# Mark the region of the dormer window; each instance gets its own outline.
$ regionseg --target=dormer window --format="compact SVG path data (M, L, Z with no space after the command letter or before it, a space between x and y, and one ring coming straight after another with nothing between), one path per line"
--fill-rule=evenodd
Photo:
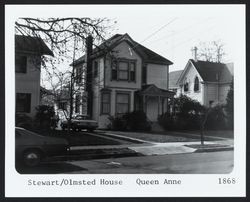
M199 81L198 77L196 75L194 82L194 92L196 92L200 90Z

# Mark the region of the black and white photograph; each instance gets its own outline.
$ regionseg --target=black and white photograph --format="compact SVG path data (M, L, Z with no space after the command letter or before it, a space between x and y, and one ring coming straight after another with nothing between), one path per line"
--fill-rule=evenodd
M213 193L217 196L228 194L235 196L243 194L244 190L234 188L244 186L245 131L245 117L241 112L245 110L245 22L244 5L212 5L53 5L33 6L16 5L8 6L6 10L6 40L10 39L10 44L6 46L8 70L6 74L6 88L10 89L6 96L6 104L10 103L5 116L10 119L7 129L11 133L6 133L6 151L11 157L6 160L7 179L13 180L11 173L22 179L25 191L21 193L28 197L28 191L37 193L39 188L58 189L57 194L81 196L83 188L97 189L93 193L98 193L98 188L103 187L102 196L111 196L114 191L119 196L142 196L172 196L163 191L164 187L176 193L179 185L188 188L183 194L187 197L195 191L188 192L192 180L199 180L200 176L207 178L212 190L205 190L195 193L202 196ZM234 192L230 193L226 190L219 192L216 187L228 184ZM70 193L62 192L69 187L75 190ZM158 191L154 193L147 193L150 189ZM10 196L13 190L7 189ZM12 102L7 97L12 95ZM43 191L39 194L47 194Z

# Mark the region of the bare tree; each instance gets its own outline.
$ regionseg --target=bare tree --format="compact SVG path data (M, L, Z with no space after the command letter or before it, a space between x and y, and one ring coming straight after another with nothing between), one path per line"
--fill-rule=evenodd
M220 40L216 40L218 41L206 42L201 42L198 47L198 51L197 55L198 59L199 59L212 62L222 62L224 58L222 57L225 56L224 45Z
M69 86L69 100L70 104L69 125L71 121L73 112L73 100L78 90L75 84L78 76L84 74L86 70L83 68L79 75L76 75L75 65L69 66L69 64L74 64L75 59L85 54L86 39L90 34L93 38L93 45L96 46L102 42L105 38L111 34L115 21L113 24L108 18L77 18L70 17L66 18L49 18L45 19L41 18L19 18L15 23L15 32L16 34L40 38L46 43L53 53L55 57L42 56L42 70L46 76L45 82L49 84L56 98L60 99L65 88L65 86Z

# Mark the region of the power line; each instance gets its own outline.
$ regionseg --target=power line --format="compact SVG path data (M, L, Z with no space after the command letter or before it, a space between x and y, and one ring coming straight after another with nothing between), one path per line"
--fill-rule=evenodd
M175 18L160 28L151 34L142 41L139 43L143 43L144 42L153 36L166 27L173 22L178 19L177 17Z
M187 26L183 29L178 31L173 31L175 32L168 35L166 35L166 36L159 39L157 39L153 41L149 42L152 43L157 42L163 40L161 39L165 39L174 35L176 35L184 32L189 29L198 24L203 23L213 18L211 17L209 18L208 18L204 20L202 20L198 22L191 25Z

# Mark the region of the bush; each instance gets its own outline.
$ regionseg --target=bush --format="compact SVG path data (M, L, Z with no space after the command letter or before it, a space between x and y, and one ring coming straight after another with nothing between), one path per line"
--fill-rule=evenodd
M172 130L176 129L176 117L172 115L169 113L166 113L162 114L162 115L158 117L158 123L166 130Z
M234 86L233 81L230 86L230 90L228 92L226 100L227 101L225 107L226 114L227 118L227 128L229 129L233 129L234 127Z
M111 116L109 117L110 123L109 128L112 130L122 130L120 131L126 130L126 124L122 117L115 117Z
M124 115L120 117L119 116L113 117L109 117L109 119L111 123L110 125L112 130L121 130L140 131L149 131L151 130L151 126L144 112L142 111L132 111L134 112L127 113Z
M174 108L176 113L172 114L166 113L160 116L159 115L158 121L161 126L166 130L199 130L200 128L202 115L205 111L205 107L201 105L198 101L192 99L184 95L179 96L181 97L175 98L175 104Z
M201 115L197 114L191 114L193 113L187 114L177 113L174 115L167 113L166 113L158 117L158 123L166 130L198 130L200 129L200 125Z
M29 130L33 129L33 123L34 125L32 118L25 114L16 114L15 120L15 124L17 127L21 127Z
M212 130L223 130L227 128L227 123L225 111L224 109L225 107L221 105L216 105L218 106L213 107L209 112L205 125L205 129Z
M55 112L53 106L42 105L38 105L40 106L36 107L37 112L35 116L35 120L37 127L43 130L49 130L53 123L53 118L55 114Z

